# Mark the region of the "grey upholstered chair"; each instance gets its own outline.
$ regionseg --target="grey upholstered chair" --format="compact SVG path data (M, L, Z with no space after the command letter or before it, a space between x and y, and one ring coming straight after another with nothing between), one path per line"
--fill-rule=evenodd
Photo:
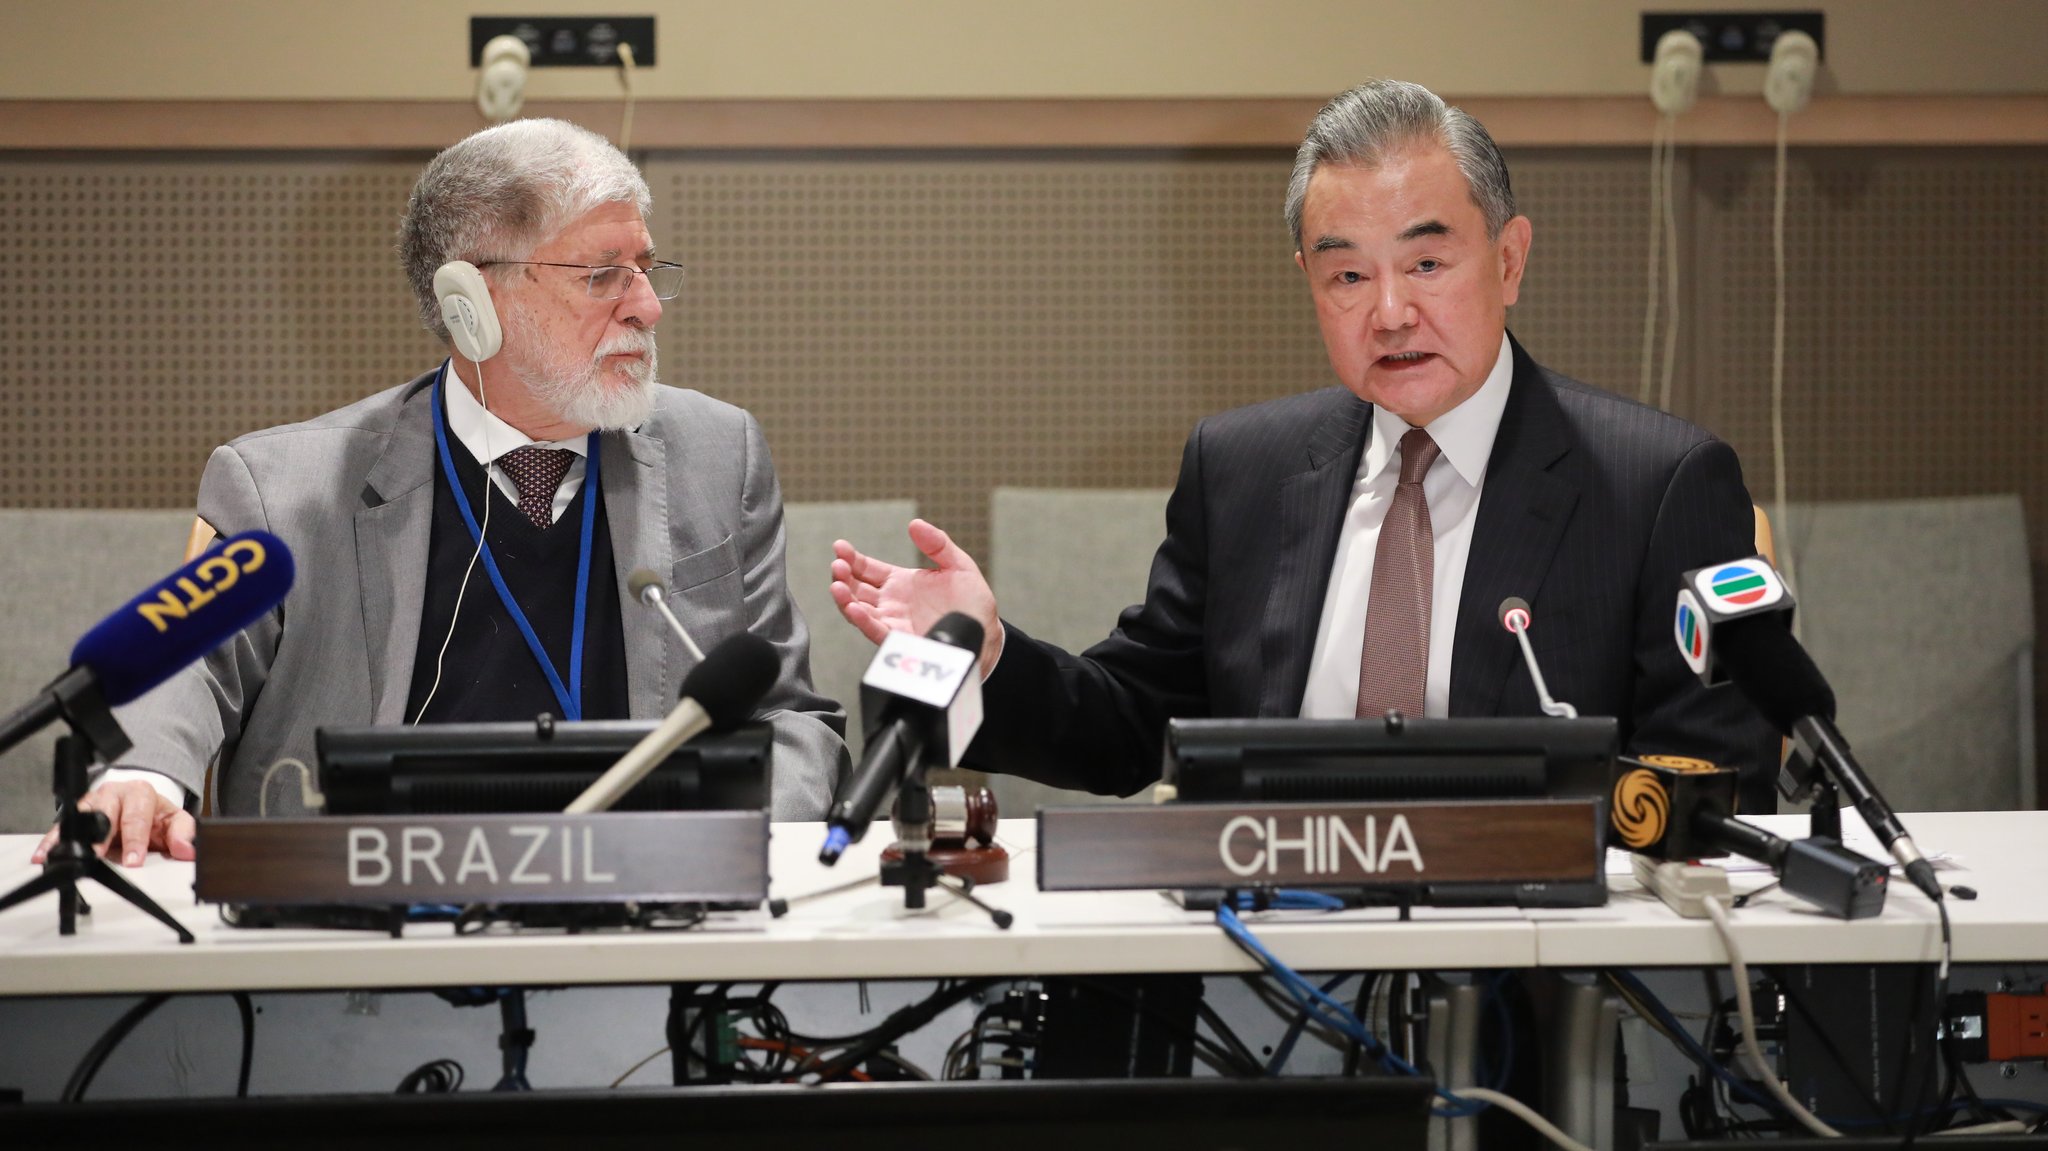
M1122 609L1143 599L1153 554L1164 537L1167 490L1100 490L997 488L992 495L990 577L1003 615L1036 637L1077 652L1109 635ZM994 776L989 781L1004 816L1025 817L1043 805L1116 802L1115 798L1063 790L1012 777ZM1132 801L1150 802L1149 787Z
M795 503L785 504L786 572L791 594L810 628L812 677L819 692L843 704L848 716L848 741L857 763L861 750L859 683L876 647L841 618L829 595L832 543L839 538L849 539L869 554L896 564L912 565L920 560L905 531L916 514L915 502L907 499L851 502Z
M193 521L191 510L0 509L0 636L6 636L6 654L0 661L0 707L14 708L69 667L68 653L84 631L180 564ZM0 832L40 831L47 827L52 813L51 764L57 728L47 729L0 756Z
M2036 806L2033 666L2035 626L2025 522L2017 495L1792 505L1777 536L1780 553L1791 552L1801 637L1838 698L1838 725L1871 776L1897 810L1998 810ZM1963 851L1967 845L1921 845Z

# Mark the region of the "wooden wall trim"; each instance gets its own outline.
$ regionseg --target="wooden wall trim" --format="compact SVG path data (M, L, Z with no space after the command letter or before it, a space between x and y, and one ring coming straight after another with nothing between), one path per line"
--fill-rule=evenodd
M633 147L656 149L1292 148L1320 101L1308 98L1239 99L851 100L671 100L642 102L636 107ZM0 151L137 150L434 150L484 125L473 105L451 101L0 101ZM2019 146L2048 144L2048 96L1976 96L1822 97L1793 119L1789 137L1795 145ZM1655 117L1647 99L1604 97L1476 98L1455 101L1481 119L1504 146L1646 146ZM1689 146L1757 146L1774 142L1775 116L1755 97L1710 97L1680 121L1679 143ZM526 115L564 117L611 135L618 129L620 106L613 101L530 102Z

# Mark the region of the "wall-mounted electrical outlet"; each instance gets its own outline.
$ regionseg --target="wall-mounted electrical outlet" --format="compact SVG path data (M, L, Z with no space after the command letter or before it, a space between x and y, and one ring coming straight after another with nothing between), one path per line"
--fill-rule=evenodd
M525 43L531 54L530 67L617 67L620 43L630 44L636 68L655 65L655 17L546 16L504 17L474 16L470 18L470 65L481 66L484 46L495 36L511 35Z
M1693 33L1703 46L1705 62L1769 62L1776 39L1784 32L1798 30L1810 36L1823 60L1825 14L1820 11L1733 11L1729 12L1645 12L1641 14L1640 62L1653 64L1659 39L1668 32L1679 28Z

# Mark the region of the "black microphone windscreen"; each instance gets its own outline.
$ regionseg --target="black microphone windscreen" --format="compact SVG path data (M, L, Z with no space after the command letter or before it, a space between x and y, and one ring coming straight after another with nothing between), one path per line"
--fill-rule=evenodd
M986 635L983 628L973 617L961 612L951 612L941 618L926 633L927 638L979 654Z
M705 659L689 672L681 686L680 697L697 700L710 717L714 729L723 730L739 725L751 717L756 706L774 684L779 674L780 663L772 644L750 633L741 633L726 640L707 653Z
M1807 652L1778 615L1748 617L1716 625L1711 634L1713 655L1729 678L1776 729L1788 736L1797 720L1815 716L1833 721L1837 704L1831 688Z
M665 589L659 576L649 569L641 568L633 571L628 577L628 590L633 599L642 600L649 588Z

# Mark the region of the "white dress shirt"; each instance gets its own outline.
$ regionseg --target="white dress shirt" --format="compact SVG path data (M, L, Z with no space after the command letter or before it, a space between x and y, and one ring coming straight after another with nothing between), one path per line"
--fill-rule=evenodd
M1513 362L1505 333L1499 355L1485 382L1475 394L1425 427L1442 452L1422 481L1434 538L1432 595L1423 715L1430 717L1448 716L1451 658L1463 582L1486 470L1508 396ZM1398 443L1411 425L1383 407L1375 406L1369 440L1363 453L1336 551L1300 711L1301 718L1351 718L1355 716L1368 603L1379 532L1398 486Z
M535 441L487 410L453 374L452 368L444 368L448 433L466 447L473 458L487 466L514 450L528 445L572 451L576 455L555 493L551 519L558 521L580 488L586 471L588 437L580 435L569 440L550 442ZM490 471L498 490L516 506L520 495L510 476L502 468ZM486 377L485 384L487 400L492 381Z
M488 411L454 375L451 366L443 364L448 432L480 463L488 465L512 451L530 445L572 451L576 457L556 490L551 519L558 521L581 487L586 472L588 436L554 442L535 441ZM113 767L99 770L92 784L93 788L129 780L147 781L169 804L184 806L187 799L183 786L168 776L149 769ZM515 483L503 469L493 469L489 473L500 492L516 506L520 497ZM485 382L488 398L489 378Z

